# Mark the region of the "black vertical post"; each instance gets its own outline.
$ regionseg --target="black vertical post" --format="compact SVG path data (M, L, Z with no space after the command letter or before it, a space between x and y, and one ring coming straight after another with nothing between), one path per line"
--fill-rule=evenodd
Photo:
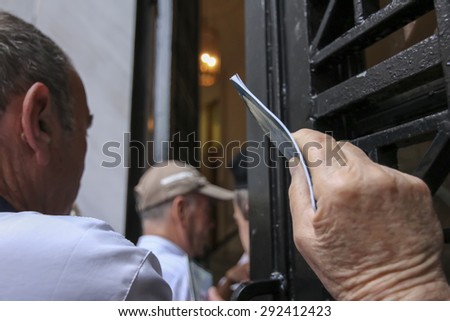
M311 94L311 81L308 54L309 47L307 21L298 17L305 17L306 1L284 2L269 0L259 2L248 0L246 4L246 47L247 83L250 89L277 115L285 122L292 131L300 127L313 126L309 121ZM249 169L250 220L251 232L251 280L281 278L279 293L272 296L292 299L323 299L323 292L321 284L298 254L293 241L288 199L289 173L287 173L285 161L276 149L272 148L269 142L253 119L250 115L248 121L248 139L259 143L260 163L256 168ZM261 282L261 288L266 283ZM253 283L253 289L258 287Z
M293 132L301 128L311 128L315 126L314 121L311 117L313 108L312 97L313 93L312 74L309 58L310 56L310 41L309 37L310 19L307 1L303 0L289 3L289 7L284 9L285 35L286 47L284 59L289 72L286 73L286 120L289 129ZM289 256L290 255L292 263L291 288L290 298L297 300L323 300L325 291L321 283L305 261L297 251L292 241L291 243ZM287 193L288 181L285 187L285 193ZM290 235L291 240L294 238Z
M269 211L273 238L272 243L273 254L272 261L272 273L276 273L280 275L285 279L286 290L288 290L290 284L288 275L289 267L289 238L290 232L289 219L289 213L286 195L286 179L285 160L276 149L272 148L272 145L268 144L265 148L265 152L269 157L267 165L269 166L270 196ZM285 99L286 91L282 89L286 87L285 76L286 75L284 62L285 46L284 39L283 2L275 0L266 0L266 53L268 69L267 71L268 85L267 89L269 102L268 106L281 120L286 121L286 103Z
M138 182L145 169L141 164L146 164L151 155L147 155L146 142L148 138L147 125L148 117L151 115L154 67L153 69L153 51L155 31L154 28L156 16L157 1L153 0L137 0L136 7L136 20L135 41L132 96L131 118L130 127L130 144L128 147L128 162L129 166L128 175L125 236L134 243L141 234L140 221L135 208L134 187Z
M257 150L259 155L259 161L257 166L248 169L248 176L250 211L249 215L250 221L251 271L251 280L268 279L272 271L271 263L273 258L271 219L269 214L271 206L267 203L270 199L270 189L269 170L266 165L265 155L262 144L264 134L260 129L258 125L251 115L247 114L247 137L249 142L254 142L251 150ZM246 81L248 86L261 101L267 105L267 85L266 18L266 13L265 1L246 0L245 5L246 54Z
M180 160L185 161L193 166L199 166L200 162L199 137L197 136L198 126L198 107L199 101L198 88L198 74L199 14L199 4L198 0L178 0L173 1L174 7L173 17L172 72L172 80L170 132L173 139L171 143L171 157Z

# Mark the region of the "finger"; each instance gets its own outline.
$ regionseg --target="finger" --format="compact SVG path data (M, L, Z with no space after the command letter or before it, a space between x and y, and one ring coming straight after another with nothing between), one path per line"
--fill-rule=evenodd
M319 201L323 188L325 188L330 177L342 166L346 165L347 161L336 142L332 137L316 131L308 129L302 129L293 134L293 136L302 152L303 157L309 169L311 177L314 192L316 200ZM332 148L338 148L337 157L339 161L335 161L328 159L326 154L328 149L332 150Z
M332 136L310 129L302 129L292 134L297 143L302 151L302 153L309 166L315 167L313 166L319 162L316 161L321 161L320 163L326 163L326 161L334 161L333 165L338 165L343 166L347 164L347 162L359 161L371 161L369 157L359 148L347 141L336 141Z
M308 165L313 183L314 192L317 200L320 198L322 189L326 187L331 178L338 172L342 170L348 171L349 166L360 166L360 163L372 162L362 150L348 142L338 142L331 136L309 129L302 129L293 134L294 138L302 151L305 161Z
M312 172L317 172L317 168L327 164L329 167L346 165L346 160L339 145L333 137L310 129L302 129L293 134L293 136L300 148L305 161ZM323 169L319 169L319 173L323 171ZM332 156L336 156L333 160Z
M293 228L295 240L298 240L306 237L309 238L314 234L311 221L313 217L314 213L311 202L310 193L307 182L305 173L301 164L293 159L290 161L291 183L289 190L289 196ZM297 246L300 250L301 244L296 243Z
M341 150L344 154L347 161L351 164L361 163L362 162L374 164L374 162L369 158L365 152L358 147L347 141L343 142L338 142L341 144L340 148Z

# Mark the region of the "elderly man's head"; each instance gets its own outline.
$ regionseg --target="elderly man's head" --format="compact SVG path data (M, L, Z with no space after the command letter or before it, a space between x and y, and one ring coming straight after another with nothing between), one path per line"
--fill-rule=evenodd
M190 256L199 256L203 254L210 230L213 225L210 215L211 209L210 199L230 200L234 197L232 192L212 184L192 166L178 161L170 161L161 162L148 170L143 176L135 188L137 208L142 220L144 234L158 235L167 238L179 246Z
M2 177L0 184L0 195L4 198L17 210L33 210L51 214L63 214L68 213L77 194L84 166L84 159L86 151L86 133L91 121L83 85L69 59L57 45L33 26L16 17L4 12L0 12L0 150L2 157L0 164L0 173Z

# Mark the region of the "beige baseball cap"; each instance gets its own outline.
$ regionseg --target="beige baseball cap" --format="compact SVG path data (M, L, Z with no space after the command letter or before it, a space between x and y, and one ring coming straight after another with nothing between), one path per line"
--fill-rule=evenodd
M233 199L234 193L231 191L212 184L198 171L193 167L185 163L179 161L169 160L155 165L147 170L141 178L138 184L135 188L137 210L140 211L146 210L171 199L177 196L186 194L192 192L197 192L214 199L223 200L229 200Z

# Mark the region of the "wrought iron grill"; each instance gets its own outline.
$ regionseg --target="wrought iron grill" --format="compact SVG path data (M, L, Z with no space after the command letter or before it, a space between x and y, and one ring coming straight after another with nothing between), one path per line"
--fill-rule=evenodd
M354 0L300 0L288 1L266 0L262 1L246 0L247 84L293 131L305 126L332 132L335 138L349 140L361 148L376 162L402 169L398 154L403 148L425 142L429 145L412 172L426 182L434 194L443 183L450 172L450 125L449 121L450 95L450 2L446 0L394 0L390 1ZM251 241L251 277L257 281L241 291L241 298L250 298L255 295L270 294L277 298L318 300L328 298L326 292L300 256L296 252L291 240L287 198L289 178L282 165L283 160L270 158L271 166L262 165L249 171ZM376 46L383 48L383 42L398 43L393 36L400 31L404 35L422 21L426 17L430 33L411 43L404 37L403 46L385 57L371 54ZM252 119L248 116L248 135L250 140L260 141L262 134ZM446 242L450 242L450 237L445 229Z

